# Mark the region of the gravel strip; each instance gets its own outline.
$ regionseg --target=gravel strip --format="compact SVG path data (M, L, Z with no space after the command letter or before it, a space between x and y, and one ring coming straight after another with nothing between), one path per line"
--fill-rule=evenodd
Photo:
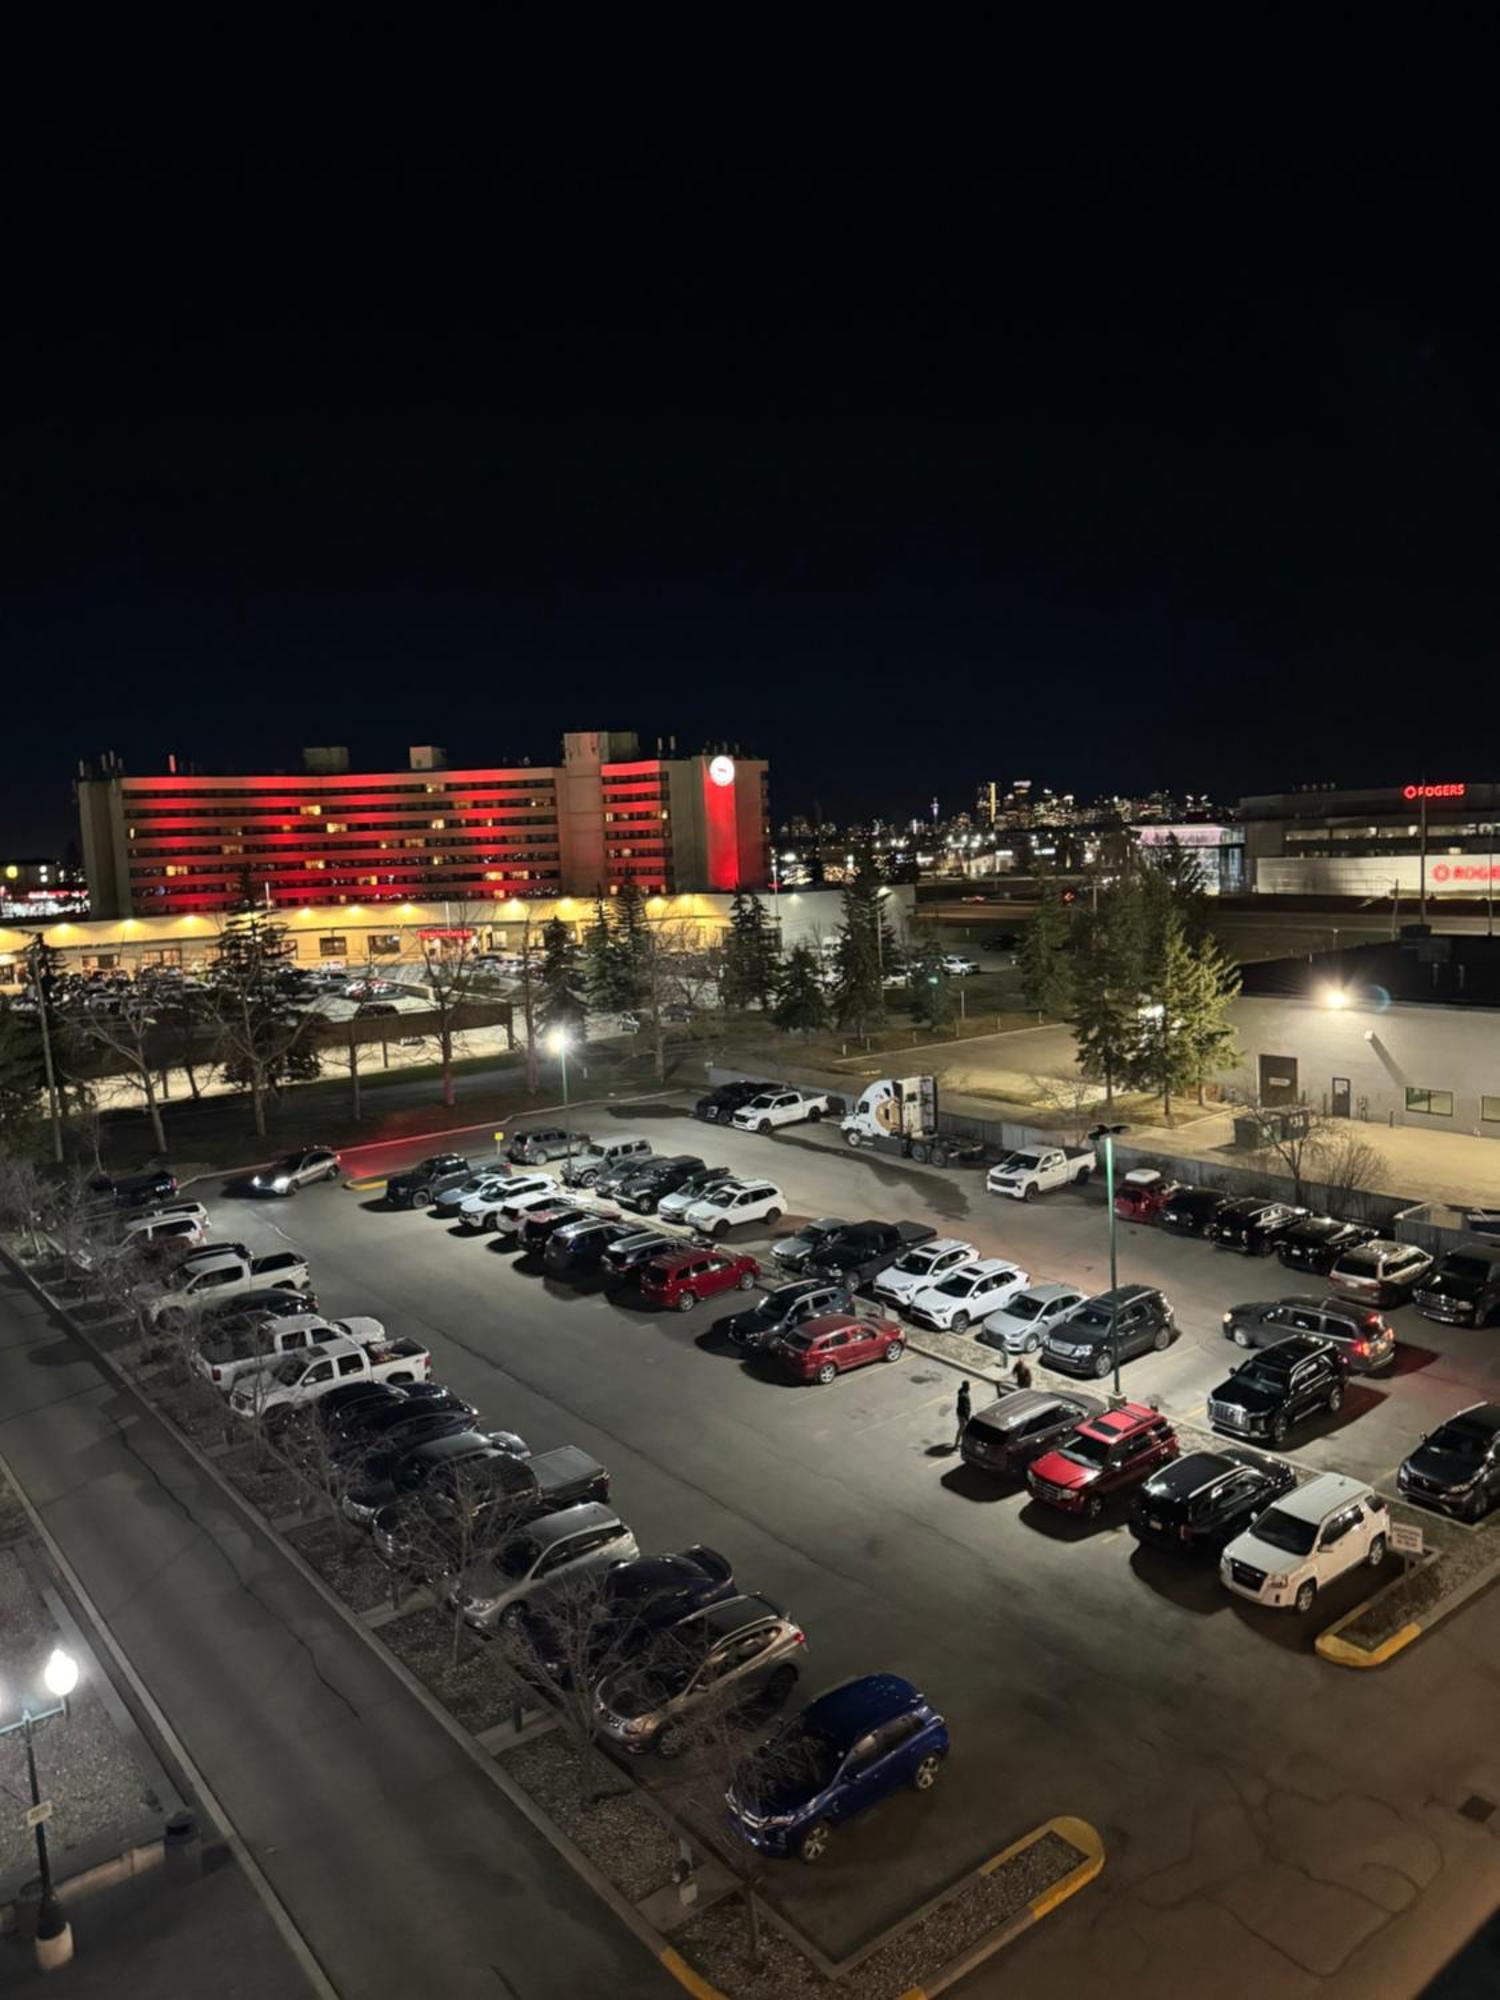
M106 1710L84 1678L70 1700L68 1713L39 1724L34 1737L41 1796L55 1803L48 1829L49 1852L58 1877L74 1872L73 1851L88 1842L90 1861L160 1835L163 1809L133 1755L117 1734ZM7 1721L16 1717L24 1700L36 1707L52 1706L42 1679L46 1659L61 1639L38 1589L13 1548L0 1548L0 1679ZM36 1842L23 1817L30 1798L23 1733L0 1738L0 1882L8 1893L34 1875Z
M391 1603L391 1573L378 1558L368 1537L351 1531L341 1540L334 1523L325 1517L290 1530L285 1538L354 1611L363 1612Z
M997 1386L1013 1386L1008 1382L1009 1359L999 1351L989 1347L973 1338L906 1324L905 1337L910 1350L944 1362L963 1371L973 1379L982 1379Z
M752 1958L748 1913L743 1898L737 1895L718 1901L673 1934L671 1944L704 1978L734 2000L793 2000L837 1991L769 1921L760 1922L760 1960ZM859 2000L874 2000L876 1989L866 1986L863 1965L845 1991Z
M415 1610L382 1626L378 1636L431 1691L464 1727L477 1734L512 1716L518 1697L533 1707L535 1699L514 1679L498 1648L465 1631L461 1636L457 1666L452 1664L453 1622L450 1612L432 1607Z
M1426 1547L1435 1552L1435 1559L1415 1566L1380 1593L1337 1636L1351 1644L1370 1652L1414 1620L1429 1620L1446 1599L1487 1573L1500 1575L1500 1517L1491 1517L1490 1525L1476 1533L1466 1533L1444 1518L1399 1507L1392 1509L1393 1518L1421 1526Z
M271 1521L298 1510L308 1496L303 1482L285 1466L277 1463L266 1453L257 1454L254 1444L241 1446L217 1459L218 1469L252 1505L256 1506Z
M545 1811L550 1819L620 1891L635 1903L671 1881L677 1843L637 1794L630 1779L597 1753L586 1757L575 1741L555 1730L507 1752L498 1760L506 1773Z

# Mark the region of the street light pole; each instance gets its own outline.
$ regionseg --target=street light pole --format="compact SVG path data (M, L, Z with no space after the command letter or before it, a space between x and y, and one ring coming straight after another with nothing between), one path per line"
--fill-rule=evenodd
M37 1724L68 1714L68 1698L79 1679L77 1663L66 1653L56 1648L46 1663L44 1678L48 1691L57 1698L52 1706L34 1711L24 1705L19 1720L0 1726L0 1738L21 1732L25 1743L31 1810L28 1816L34 1833L40 1890L35 1943L37 1961L42 1970L54 1970L70 1962L73 1955L72 1933L53 1885L46 1835L46 1821L52 1805L42 1800L36 1763L34 1735Z
M1108 1220L1111 1359L1113 1371L1113 1393L1117 1398L1121 1393L1118 1323L1117 1221L1115 1210L1115 1137L1129 1130L1126 1124L1096 1126L1088 1135L1092 1143L1103 1145L1104 1150Z
M33 961L30 967L31 982L37 1003L45 1082L48 1099L53 1154L55 1162L60 1165L64 1158L64 1150L60 1106L51 1041L49 1000L44 976ZM42 933L37 931L34 935L32 951L39 956L43 946Z

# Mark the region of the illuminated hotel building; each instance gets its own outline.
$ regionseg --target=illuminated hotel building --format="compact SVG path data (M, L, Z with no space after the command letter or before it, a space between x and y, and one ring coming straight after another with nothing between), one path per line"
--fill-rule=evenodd
M257 901L280 907L491 901L616 893L628 881L649 895L764 888L768 879L767 765L722 753L644 756L631 732L568 733L559 765L448 770L439 751L414 748L407 770L351 774L342 750L305 751L305 770L287 775L128 774L111 761L100 772L82 773L75 784L92 914L105 919L221 911L241 900L247 879Z

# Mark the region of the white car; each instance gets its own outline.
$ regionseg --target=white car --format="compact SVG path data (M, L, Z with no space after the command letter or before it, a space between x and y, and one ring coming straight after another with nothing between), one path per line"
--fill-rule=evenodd
M899 1309L905 1309L920 1291L925 1290L956 1267L978 1259L979 1253L975 1245L956 1239L938 1238L907 1250L874 1280L872 1290L875 1298Z
M974 1322L1001 1308L1030 1284L1029 1274L1006 1260L986 1257L959 1265L939 1282L918 1292L906 1309L911 1318L936 1329L963 1335Z
M960 977L976 974L981 970L978 963L959 954L950 953L943 956L942 965L945 974L951 977Z
M765 1133L785 1125L806 1121L816 1122L832 1109L826 1093L810 1093L784 1087L765 1091L734 1112L731 1122L735 1128Z
M1383 1565L1388 1545L1389 1525L1385 1500L1362 1481L1327 1472L1282 1496L1224 1549L1220 1564L1221 1581L1231 1592L1269 1607L1309 1611L1320 1589L1362 1562L1375 1571Z
M499 1180L484 1191L466 1197L458 1209L458 1220L467 1228L482 1230L494 1229L500 1226L502 1209L533 1194L540 1198L556 1194L559 1184L552 1175L512 1175Z
M1034 1354L1040 1351L1047 1330L1084 1302L1085 1294L1079 1287L1066 1283L1053 1282L1030 1286L1012 1297L1007 1305L987 1317L977 1336L982 1343L1010 1354Z
M725 1183L711 1190L687 1210L684 1220L689 1227L715 1237L723 1237L732 1228L749 1222L778 1220L785 1208L785 1198L774 1184L763 1181Z

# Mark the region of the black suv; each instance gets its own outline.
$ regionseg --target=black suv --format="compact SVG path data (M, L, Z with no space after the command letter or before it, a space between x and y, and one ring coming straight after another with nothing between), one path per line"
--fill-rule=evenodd
M599 1271L606 1251L614 1244L627 1237L641 1233L635 1224L590 1214L587 1218L562 1225L550 1233L546 1240L544 1259L548 1271L569 1277L594 1274Z
M849 1288L840 1282L823 1279L804 1279L780 1285L765 1292L749 1309L732 1314L718 1323L717 1331L726 1332L735 1345L753 1352L809 1319L848 1309Z
M522 1216L518 1236L522 1252L534 1255L542 1253L553 1232L570 1224L592 1218L592 1212L569 1202L549 1202L530 1209Z
M1399 1466L1398 1483L1402 1496L1416 1503L1475 1522L1500 1499L1500 1404L1480 1402L1457 1413L1421 1441L1417 1449Z
M614 1197L620 1207L644 1214L653 1214L663 1196L678 1190L686 1183L705 1171L705 1162L697 1156L681 1155L652 1159L619 1181L614 1190Z
M386 1188L386 1204L396 1209L430 1205L438 1195L468 1179L475 1170L470 1161L454 1152L427 1157L402 1173L388 1177Z
M1195 1187L1184 1187L1174 1194L1170 1202L1158 1212L1157 1226L1173 1233L1202 1237L1208 1233L1219 1211L1225 1204L1227 1197L1212 1190Z
M1276 1246L1277 1254L1286 1268L1325 1276L1344 1253L1374 1239L1378 1233L1377 1228L1345 1221L1326 1215L1306 1216L1282 1232Z
M1420 1314L1438 1322L1483 1326L1500 1311L1500 1250L1479 1249L1449 1253L1434 1272L1420 1283L1412 1296Z
M1322 1408L1336 1414L1343 1402L1346 1372L1337 1348L1329 1341L1307 1335L1294 1335L1256 1353L1210 1393L1207 1412L1212 1428L1250 1439L1267 1438L1279 1448L1292 1428Z
M1129 1524L1133 1537L1144 1545L1186 1554L1218 1554L1268 1507L1296 1483L1290 1466L1237 1449L1220 1452L1193 1452L1155 1471L1134 1497Z
M1101 1414L1104 1406L1097 1398L1080 1392L1054 1392L1035 1389L1016 1391L971 1416L961 1436L960 1447L965 1464L1003 1478L1021 1478L1030 1462L1071 1434L1077 1426Z
M728 1124L732 1122L734 1112L759 1095L775 1086L767 1082L745 1082L726 1083L702 1097L695 1103L695 1116L706 1122Z
M1061 1372L1105 1378L1113 1371L1117 1328L1119 1358L1122 1362L1151 1350L1163 1351L1179 1337L1172 1306L1159 1289L1142 1285L1127 1285L1091 1297L1045 1332L1041 1358L1047 1367Z
M128 1209L138 1209L154 1203L167 1201L178 1192L178 1180L169 1170L161 1169L120 1177L99 1174L90 1179L87 1190L90 1200L102 1207L112 1206Z
M602 1254L601 1267L606 1281L621 1284L637 1278L646 1265L664 1252L676 1251L683 1247L681 1238L651 1228L633 1228L606 1248Z
M1271 1255L1288 1229L1305 1218L1305 1211L1282 1202L1259 1197L1244 1197L1226 1201L1217 1211L1207 1231L1208 1236L1217 1246L1251 1255Z
M1278 1300L1236 1305L1223 1314L1222 1335L1242 1347L1267 1347L1294 1334L1306 1334L1331 1342L1340 1350L1348 1369L1367 1374L1383 1373L1393 1365L1396 1354L1396 1336L1377 1310L1339 1299L1292 1296Z

